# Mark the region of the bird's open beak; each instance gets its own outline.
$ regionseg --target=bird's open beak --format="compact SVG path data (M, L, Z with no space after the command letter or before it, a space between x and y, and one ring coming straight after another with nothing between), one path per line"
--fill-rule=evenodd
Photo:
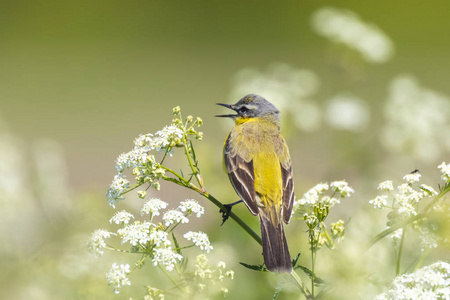
M239 115L235 114L226 114L224 115L215 115L215 117L224 117L235 118ZM230 109L235 110L233 105L220 103L215 103L218 105L223 106Z

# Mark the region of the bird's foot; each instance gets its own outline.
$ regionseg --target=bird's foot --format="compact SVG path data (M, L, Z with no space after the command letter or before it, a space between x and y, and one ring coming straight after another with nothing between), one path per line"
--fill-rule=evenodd
M231 212L232 207L237 204L241 202L243 202L243 200L239 200L239 201L233 203L227 204L223 204L224 208L222 208L218 211L221 213L222 213L222 217L223 221L221 225L222 226L229 217Z

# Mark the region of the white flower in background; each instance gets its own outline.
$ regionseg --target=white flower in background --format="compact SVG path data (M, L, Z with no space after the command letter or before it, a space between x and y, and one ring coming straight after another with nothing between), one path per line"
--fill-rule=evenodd
M351 95L337 95L333 97L328 101L325 113L325 121L332 127L340 130L344 130L356 132L366 129L370 121L370 110L365 101Z
M115 175L115 176L108 190L106 196L108 204L114 208L115 208L115 204L120 200L122 200L125 198L121 195L125 192L129 185L129 180L125 179L125 175L119 173L119 174Z
M386 195L380 195L382 196L377 196L377 197L369 201L369 203L374 205L374 208L376 208L380 209L386 206L387 204L388 196Z
M393 183L391 180L387 180L387 181L382 182L379 184L377 189L378 189L386 191L390 191L394 190Z
M183 256L175 252L169 247L165 248L156 248L154 252L154 256L152 261L154 266L162 265L165 266L167 271L171 271L175 268L175 263L182 260Z
M130 285L131 283L127 276L131 271L130 270L130 265L128 264L124 264L119 265L115 262L112 266L112 267L108 273L106 275L106 280L113 290L115 294L119 294L119 288L125 285Z
M427 299L450 299L450 264L440 261L417 270L413 273L400 276L395 278L388 291L378 295L373 299L378 300L394 300Z
M214 248L210 245L210 243L207 234L202 232L194 232L190 231L183 235L185 236L183 237L190 241L191 241L202 250L207 251L205 252L210 253L208 252Z
M440 169L441 169L441 174L442 172L441 178L446 182L450 182L450 164L446 164L445 162L441 162L443 163L437 167Z
M154 244L158 247L159 247L162 245L164 245L166 247L170 245L171 243L169 239L168 241L168 233L164 231L160 230L152 230L152 231L149 236L149 238L152 242Z
M168 226L172 224L176 224L180 222L183 223L187 223L189 222L188 218L186 218L182 212L178 210L169 210L163 214L163 221L165 222L165 226Z
M346 197L350 197L354 192L352 188L348 186L348 183L344 181L334 181L329 184L327 183L320 183L315 186L309 190L304 194L302 198L294 200L293 209L293 213L303 213L303 209L306 207L311 208L320 208L327 207L331 208L337 204L339 204L341 199ZM333 197L323 194L330 189L330 187L333 192ZM308 218L309 222L314 222L314 220L309 220Z
M230 97L232 102L247 94L256 93L262 96L274 104L280 111L287 112L292 112L292 118L297 128L306 131L316 131L320 126L322 117L322 113L319 107L310 99L318 90L320 83L318 78L313 71L302 69L297 69L285 63L274 63L264 72L251 68L246 68L239 71L234 77L234 81ZM286 115L282 113L282 118Z
M122 238L122 244L128 243L129 241L131 245L135 246L138 244L145 245L149 240L150 242L149 229L152 223L146 222L135 221L134 224L129 224L122 228L117 231L118 235Z
M419 182L418 181L420 180L421 174L417 172L415 173L408 174L403 177L403 179L409 183Z
M354 189L348 186L348 183L344 181L333 181L335 182L331 182L330 186L333 191L340 193L341 197L349 197L351 193L352 194L354 193Z
M115 214L109 221L112 225L113 221L116 224L128 224L131 219L134 219L134 216L130 213L124 210L117 212Z
M141 209L141 215L147 214L151 214L155 216L159 216L160 214L160 210L164 209L166 208L168 204L165 202L157 198L153 198L145 202L144 206Z
M94 231L91 236L91 238L88 242L88 248L90 252L97 256L99 256L103 255L104 251L102 250L106 247L106 243L104 239L109 238L110 238L111 234L111 233L105 230L101 229Z
M384 63L391 59L394 53L394 46L392 40L380 29L375 25L362 21L357 14L351 11L329 7L325 7L317 10L313 15L311 20L311 24L316 33L325 37L336 43L341 43L352 49L360 53L365 60L371 63Z
M421 86L416 78L406 75L396 77L392 80L389 91L389 95L384 108L384 113L386 120L380 139L383 146L388 150L394 153L405 155L427 162L433 161L442 153L450 150L450 139L448 133L450 130L450 98L445 95Z
M189 215L193 214L196 214L197 218L201 217L202 214L204 214L204 208L195 200L191 199L187 199L184 201L180 202L180 204L178 208L181 211L186 213L186 211Z
M426 192L427 194L431 196L432 195L438 195L438 192L437 192L431 187L427 185L423 184L421 184L420 188Z

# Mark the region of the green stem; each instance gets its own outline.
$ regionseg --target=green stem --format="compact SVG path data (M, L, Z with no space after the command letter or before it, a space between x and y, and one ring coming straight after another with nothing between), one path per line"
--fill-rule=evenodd
M141 186L143 184L138 184L134 185L127 190L120 195L122 195L127 193Z
M199 178L199 173L197 169L195 168L193 163L191 157L189 149L189 147L187 144L187 138L184 144L185 153L190 167L198 183L202 188L204 186Z
M398 254L397 258L396 275L397 276L399 276L401 272L401 259L403 248L405 237L406 232L406 228L403 228L401 237L400 242Z
M415 271L419 268L420 268L425 259L428 255L430 251L430 249L428 248L425 250L424 250L420 258L420 259L416 265L414 271Z
M185 292L184 291L179 285L175 279L171 276L169 272L166 271L168 270L166 270L160 265L158 265L161 271L162 270L163 272L172 283L175 287L177 287L181 292Z
M311 272L312 270L311 279L311 292L312 298L314 298L315 278L315 258L314 239L314 231L312 230L310 230L310 235L311 243L310 241L311 247Z
M134 252L126 250L118 249L113 247L109 245L107 245L103 248L105 249L118 252L125 253L141 254L145 254L145 252Z
M301 279L298 274L294 271L293 270L290 274L295 281L296 282L303 293L305 295L306 299L312 299L312 298L311 294L303 283Z
M323 233L325 236L329 244L331 249L334 249L334 243L324 223L321 223L321 228L323 229Z

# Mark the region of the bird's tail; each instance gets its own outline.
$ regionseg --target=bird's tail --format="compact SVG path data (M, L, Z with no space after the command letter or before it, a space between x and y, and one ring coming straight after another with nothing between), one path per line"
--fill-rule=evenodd
M279 217L271 218L271 214L265 214L260 211L259 217L260 219L261 233L264 262L268 270L272 272L278 271L280 273L290 273L292 270L292 266L291 259L281 220Z

